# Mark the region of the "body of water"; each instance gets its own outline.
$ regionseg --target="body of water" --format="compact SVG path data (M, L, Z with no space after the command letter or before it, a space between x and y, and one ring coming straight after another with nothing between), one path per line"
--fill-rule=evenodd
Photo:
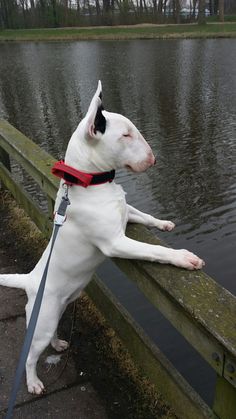
M106 110L124 114L135 123L151 146L157 158L157 166L138 176L121 170L117 176L127 193L128 202L140 209L157 217L174 221L177 227L172 233L158 233L168 244L176 248L186 248L196 253L206 261L205 271L226 288L236 294L235 268L236 220L236 44L234 40L138 40L114 42L108 41L49 43L24 43L0 44L0 117L6 119L57 158L63 155L71 134L86 111L97 84L97 79L102 79L104 103ZM148 304L135 287L124 279L109 262L100 270L109 285L144 328L207 401L211 403L214 374L201 359L166 321ZM29 186L33 193L35 186Z

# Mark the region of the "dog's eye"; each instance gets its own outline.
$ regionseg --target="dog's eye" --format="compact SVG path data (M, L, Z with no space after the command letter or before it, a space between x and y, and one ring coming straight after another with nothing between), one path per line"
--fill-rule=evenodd
M127 138L132 136L129 134L122 134L124 135L122 136Z

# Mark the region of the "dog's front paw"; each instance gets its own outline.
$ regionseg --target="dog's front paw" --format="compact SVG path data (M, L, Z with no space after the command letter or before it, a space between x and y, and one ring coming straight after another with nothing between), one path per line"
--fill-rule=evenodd
M160 229L164 231L171 231L175 228L175 224L173 222L165 220L163 220L161 225Z
M67 341L59 339L52 339L51 344L54 349L58 352L66 351L65 350L69 348L69 343Z
M174 250L174 256L172 260L171 259L171 263L178 267L181 267L189 270L202 269L205 264L205 262L197 256L194 254L184 249L180 249L182 250Z
M165 231L170 231L174 229L175 228L175 224L172 222L167 220L163 220L153 219L155 220L154 225L156 227L160 230Z
M28 382L27 384L28 388L28 392L32 394L36 394L39 395L44 393L45 392L45 388L42 382L38 378L33 382Z

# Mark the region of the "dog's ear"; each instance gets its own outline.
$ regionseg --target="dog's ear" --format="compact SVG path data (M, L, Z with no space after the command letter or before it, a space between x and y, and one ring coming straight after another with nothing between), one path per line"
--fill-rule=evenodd
M102 85L100 80L99 80L97 89L95 94L90 104L88 111L86 115L87 134L88 134L90 138L96 138L97 136L97 132L104 134L104 133L106 129L106 120L103 114L102 113L103 108L104 110L102 103Z

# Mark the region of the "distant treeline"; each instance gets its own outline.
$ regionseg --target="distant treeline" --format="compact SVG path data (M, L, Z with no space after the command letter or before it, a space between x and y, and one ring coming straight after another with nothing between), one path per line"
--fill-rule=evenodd
M99 25L135 24L136 23L172 23L191 22L198 19L200 23L204 23L205 15L219 15L220 20L224 21L224 13L232 13L236 12L236 0L0 0L0 28L6 29L11 28L59 27L72 26Z

